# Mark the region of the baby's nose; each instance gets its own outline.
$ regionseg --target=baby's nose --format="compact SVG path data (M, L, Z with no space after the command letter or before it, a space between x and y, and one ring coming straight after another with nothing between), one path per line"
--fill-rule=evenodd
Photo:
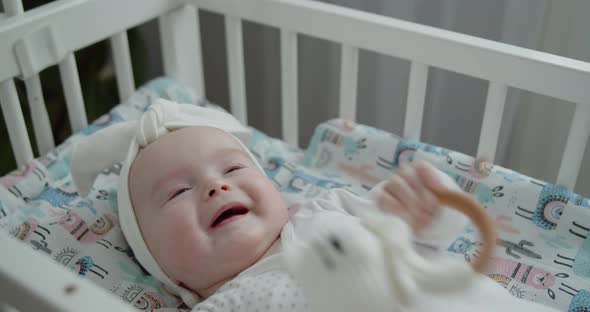
M217 194L223 191L227 191L230 189L228 185L226 184L217 184L209 188L207 195L208 194L207 198L211 198L213 197Z

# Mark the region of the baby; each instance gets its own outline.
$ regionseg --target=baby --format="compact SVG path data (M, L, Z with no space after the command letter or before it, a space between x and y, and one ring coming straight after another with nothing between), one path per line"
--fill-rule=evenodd
M197 293L202 298L208 298L223 285L262 259L280 251L282 229L289 222L286 204L274 184L255 164L255 160L249 157L235 140L222 130L204 126L197 126L182 129L164 135L141 151L131 167L129 189L138 223L149 249L163 270L172 280ZM415 166L402 168L399 174L386 181L378 193L381 207L415 221L415 229L420 230L430 222L438 207L436 199L430 189L440 187L433 168L425 163Z
M125 159L118 194L120 221L125 236L139 261L150 273L163 282L168 290L180 296L187 305L197 311L268 311L305 311L306 303L301 289L286 270L281 258L282 245L293 243L300 234L294 224L298 218L307 218L325 211L337 211L347 215L351 214L350 206L355 199L399 215L411 224L416 233L452 240L465 219L452 210L441 211L432 190L451 187L459 190L451 179L427 163L400 166L397 174L375 187L365 199L344 190L333 190L305 205L292 218L280 193L253 156L237 138L248 130L230 115L216 110L159 100L136 122L115 125L100 131L75 146L72 157L72 176L81 194L87 194L98 172L111 163ZM442 224L451 234L433 229ZM107 143L112 149L95 148ZM89 163L95 164L92 169L85 169Z

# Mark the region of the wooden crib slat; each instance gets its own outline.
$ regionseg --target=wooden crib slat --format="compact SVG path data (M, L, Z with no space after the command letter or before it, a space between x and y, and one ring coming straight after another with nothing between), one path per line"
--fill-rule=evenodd
M22 75L18 57L14 52L14 45L31 34L31 31L38 33L53 29L54 37L59 40L59 49L65 51L77 51L124 30L148 21L177 8L187 5L187 0L103 0L99 1L52 1L40 7L28 11L19 18L2 18L0 37L0 81ZM35 68L41 70L57 64L64 56L60 54L57 60L51 55L50 51L45 50L35 54L40 56L34 60ZM46 46L46 42L40 42L34 46ZM105 18L82 18L88 16L99 16ZM195 36L195 29L191 27L190 32ZM190 51L191 57L195 57L194 51ZM193 9L193 5L188 5Z
M490 82L489 85L482 126L477 153L478 157L493 162L495 157L500 128L502 121L503 113L507 92L507 86L504 84L494 82Z
M428 74L428 66L417 62L412 62L411 66L407 98L406 113L404 124L404 138L412 140L420 140L421 136L422 122Z
M225 25L227 49L227 58L229 82L231 112L236 118L244 124L247 124L247 109L245 83L244 57L243 50L243 37L241 20L235 17L229 16L225 16Z
M115 35L110 38L111 50L113 57L119 96L121 102L129 98L135 89L134 75L133 74L127 32L123 31Z
M39 152L40 155L44 155L55 147L54 139L50 122L43 95L39 75L34 75L31 77L26 79L25 83L29 105L34 128L36 141Z
M292 145L298 146L298 92L297 39L297 33L285 29L281 29L281 74L282 96L282 127L283 139L288 143Z
M9 16L13 16L16 15L21 14L25 11L22 4L22 0L3 0L2 2L4 10Z
M20 167L33 159L33 155L31 146L17 92L13 80L9 79L0 83L0 103L5 122L8 129L9 137L15 158L18 166Z
M82 93L75 57L73 52L69 52L59 64L59 68L62 84L64 91L69 118L73 133L76 132L87 126L87 118Z
M4 119L7 125L13 153L19 167L33 159L32 148L24 120L24 118L13 80L11 79L2 82L0 88L0 98ZM41 151L48 147L45 140L46 135L41 129L37 130L37 126L42 124L43 112L38 111L37 99L40 99L46 117L47 115L42 94L39 97L40 86L38 74L26 80L25 80L31 113L35 129L38 147ZM22 0L2 0L4 10L8 16L16 16L24 13L24 8L22 4ZM51 132L51 127L49 127L49 134L53 145L53 140ZM31 96L31 91L38 96ZM36 116L38 112L41 116Z
M576 183L584 155L585 148L590 135L590 103L578 103L576 107L573 119L567 140L560 166L556 183L564 185L571 189L573 189Z
M356 121L357 89L358 73L359 52L358 48L343 44L341 51L340 87L340 118Z
M204 87L199 20L196 5L192 5L186 4L159 17L159 26L163 61L165 75L176 79L182 83L191 87L195 90L197 97L204 97Z
M587 87L590 83L590 64L588 63L459 33L424 25L417 24L376 14L356 10L320 1L283 0L279 1L258 0L240 1L194 0L202 8L224 14L228 14L267 25L331 41L346 43L359 48L399 58L415 61L435 67L491 81L499 81L511 86L577 103L588 103L589 97ZM546 77L551 77L551 83L547 83Z

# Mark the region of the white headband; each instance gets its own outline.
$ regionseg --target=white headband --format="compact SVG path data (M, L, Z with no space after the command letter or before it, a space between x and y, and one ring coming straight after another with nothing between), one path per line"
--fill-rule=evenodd
M230 114L220 110L187 104L180 104L162 99L156 99L139 120L120 123L103 129L77 142L72 148L71 167L72 178L81 196L87 196L98 174L105 168L117 162L123 161L118 188L118 208L121 227L126 239L137 259L149 273L165 284L168 290L181 297L186 304L192 307L200 300L197 294L174 283L162 270L150 252L141 234L131 202L128 186L128 182L131 165L137 156L140 149L153 142L159 137L171 131L190 126L207 126L224 130L232 136L262 172L264 171L252 154L236 136L240 136L244 139L249 133L248 129Z

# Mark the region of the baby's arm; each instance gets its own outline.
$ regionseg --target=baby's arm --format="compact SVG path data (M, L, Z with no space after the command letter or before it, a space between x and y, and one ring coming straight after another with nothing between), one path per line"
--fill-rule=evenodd
M452 209L442 207L433 191L448 189L463 192L450 177L426 162L421 161L413 164L402 164L394 176L381 182L369 192L369 197L375 200L378 207L385 211L398 215L411 225L420 240L436 242L440 244L450 243L461 231L467 223L467 218L462 214Z
M312 211L319 211L323 210L338 211L360 217L365 213L371 213L371 208L378 207L384 211L394 213L402 218L411 225L419 241L430 245L447 246L459 235L467 223L467 217L453 209L442 207L432 190L439 189L449 189L462 192L455 182L447 175L426 162L421 161L407 165L403 163L396 173L390 178L379 183L365 196L357 196L344 189L334 189L324 194L309 204Z

